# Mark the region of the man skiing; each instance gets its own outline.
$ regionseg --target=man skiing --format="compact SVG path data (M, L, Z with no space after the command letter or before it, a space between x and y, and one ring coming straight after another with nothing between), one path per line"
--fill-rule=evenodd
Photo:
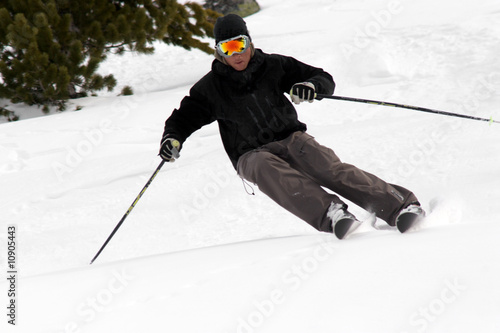
M215 59L210 72L197 82L166 121L159 155L166 161L170 162L176 159L184 141L194 132L205 125L217 120L224 147L239 176L257 185L260 190L280 205L318 230L326 232L334 232L338 238L343 238L361 223L347 209L347 205L336 195L325 191L322 187L327 188L377 216L392 226L397 226L403 232L424 214L415 195L401 186L389 184L373 175L341 161L332 150L319 144L313 137L306 133L306 125L299 121L294 106L283 93L289 93L291 99L296 105L304 101L313 102L317 93L333 95L335 84L331 75L319 68L313 67L286 56L266 53L254 47L245 22L242 18L234 14L229 14L218 19L214 27L216 46Z

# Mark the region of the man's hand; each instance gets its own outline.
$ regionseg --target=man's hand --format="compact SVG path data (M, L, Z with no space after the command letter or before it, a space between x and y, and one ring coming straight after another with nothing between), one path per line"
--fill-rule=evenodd
M180 157L179 153L181 149L182 146L180 142L176 139L167 135L162 142L159 155L161 156L161 158L167 162L173 162Z
M299 104L304 101L313 102L316 94L315 93L315 87L312 83L308 82L303 82L301 83L297 83L292 86L290 93L291 99L293 103L298 104Z

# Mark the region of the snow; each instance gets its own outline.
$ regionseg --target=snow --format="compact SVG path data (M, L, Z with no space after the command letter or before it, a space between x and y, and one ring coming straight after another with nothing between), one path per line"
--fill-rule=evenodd
M15 105L7 107L21 113L23 121L0 124L1 267L7 277L7 225L17 226L17 326L7 324L8 280L0 281L3 307L2 332L278 332L500 332L500 263L498 203L500 199L500 129L493 124L399 109L328 100L298 105L299 116L319 142L330 147L345 161L414 191L430 214L420 230L407 234L363 226L350 239L341 241L317 231L273 203L254 186L255 196L249 196L224 152L215 123L189 137L177 162L165 165L96 262L89 267L89 263L161 161L156 156L164 122L191 86L209 70L211 55L158 44L154 55L111 56L100 68L100 74L114 73L120 84L114 92L71 101L66 112L43 116L37 108ZM337 83L336 94L420 106L499 120L500 54L500 4L496 1L441 1L323 0L297 1L259 0L262 11L246 19L255 45L265 51L290 55L331 72ZM134 96L116 96L124 84L134 87ZM353 204L350 209L361 219L368 216Z

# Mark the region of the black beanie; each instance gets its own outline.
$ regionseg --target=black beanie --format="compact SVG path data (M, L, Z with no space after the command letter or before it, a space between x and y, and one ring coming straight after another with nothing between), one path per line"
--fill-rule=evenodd
M224 40L241 35L245 35L250 38L245 21L239 16L235 14L229 14L225 16L218 18L214 26L214 35L217 43Z

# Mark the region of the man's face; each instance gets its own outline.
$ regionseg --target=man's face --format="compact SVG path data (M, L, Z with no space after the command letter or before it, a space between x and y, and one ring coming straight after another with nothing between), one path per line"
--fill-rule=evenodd
M246 69L248 65L251 58L251 49L249 46L246 51L243 53L239 54L235 54L230 57L226 58L227 63L234 69L237 71L242 71Z

